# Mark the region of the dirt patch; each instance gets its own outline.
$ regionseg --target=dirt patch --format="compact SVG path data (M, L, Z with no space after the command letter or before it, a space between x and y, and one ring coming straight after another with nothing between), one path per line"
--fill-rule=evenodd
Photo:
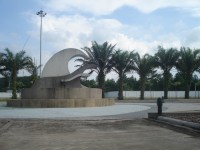
M187 112L183 113L166 113L162 115L168 117L181 120L190 122L199 123L200 123L200 113L199 112L195 113L189 113Z
M195 150L199 150L200 145L200 141L198 137L192 135L174 131L161 124L144 119L128 120L82 120L84 121L79 120L73 121L75 120L27 120L23 119L15 120L0 120L0 124L2 124L3 128L2 132L0 134L0 150L33 150L37 149L42 150L78 150L76 149L85 150L106 150L137 149L145 150L166 149L175 150L179 149L184 150L191 149Z

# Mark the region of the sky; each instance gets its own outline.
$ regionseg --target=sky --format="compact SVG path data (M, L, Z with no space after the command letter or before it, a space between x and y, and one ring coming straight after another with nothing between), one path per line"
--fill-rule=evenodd
M34 58L39 65L40 17L35 14L42 9L48 14L43 18L42 49L42 62L43 66L54 53L66 48L75 48L80 49L86 46L91 47L91 41L96 41L100 44L106 41L112 44L116 44L116 48L130 51L134 50L142 55L146 53L153 55L157 50L157 46L160 45L166 48L173 47L179 48L182 46L193 48L200 48L200 0L108 0L26 0L0 0L0 51L3 51L3 49L8 48L14 52L25 50L27 54ZM70 63L72 66L74 63Z

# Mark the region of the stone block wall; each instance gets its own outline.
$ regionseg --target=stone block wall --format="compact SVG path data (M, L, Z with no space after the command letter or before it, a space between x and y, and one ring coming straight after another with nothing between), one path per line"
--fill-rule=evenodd
M7 102L7 106L10 107L14 107L31 108L65 108L82 107L96 107L105 106L114 105L114 103L115 103L113 99L45 99L28 99L24 100L8 100Z

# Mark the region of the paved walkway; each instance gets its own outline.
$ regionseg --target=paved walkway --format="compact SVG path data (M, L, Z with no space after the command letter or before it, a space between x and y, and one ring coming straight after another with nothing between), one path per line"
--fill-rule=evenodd
M189 111L200 111L200 103L165 103L164 106L168 108L167 109L165 112L174 112Z
M103 107L98 107L76 108L14 108L6 107L6 103L0 103L0 118L33 118L37 119L40 118L67 119L77 118L87 119L92 117L96 117L108 119L124 119L143 118L147 118L148 111L149 112L155 112L157 111L157 107L155 103L116 103L116 105ZM163 108L164 112L190 111L199 110L200 110L200 104L198 103L164 103Z
M200 137L191 131L186 131L182 129L175 129L169 126L143 119L135 119L138 118L142 118L146 117L148 112L157 112L157 107L155 103L122 103L112 106L93 108L53 108L41 109L35 108L31 109L25 108L6 108L4 103L0 103L0 150L33 150L37 149L42 150L85 150L120 150L124 149L151 150L186 150L190 149L195 150L199 150L200 144ZM191 111L200 110L200 103L191 103L187 104L183 103L164 103L164 112L183 111ZM27 117L31 119L22 119ZM10 118L18 118L16 119L8 119Z
M0 107L0 118L65 118L84 117L93 117L108 116L126 114L132 113L139 112L151 109L151 107L138 104L137 105L133 104L116 104L112 106L101 107L97 107L77 108L14 108L6 107L5 104L1 104Z

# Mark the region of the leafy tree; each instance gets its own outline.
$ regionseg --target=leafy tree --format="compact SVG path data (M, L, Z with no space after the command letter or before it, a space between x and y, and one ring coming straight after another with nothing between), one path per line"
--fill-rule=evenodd
M110 44L107 42L102 43L104 44L99 44L95 41L93 41L91 47L86 47L82 48L86 53L88 55L88 59L80 58L76 60L83 63L82 65L89 64L96 66L95 72L96 71L98 75L97 74L98 87L102 89L102 96L104 99L105 82L105 78L106 74L110 72L111 68L110 63L111 58L114 51L115 45Z
M97 82L94 80L85 80L81 79L81 84L87 87L93 88L97 88Z
M162 90L163 86L163 78L161 74L155 73L152 75L151 76L148 80L152 85L151 86L151 90L158 91Z
M20 93L21 89L25 88L25 84L23 82L19 81L17 81L16 84L16 89L18 93L19 91Z
M179 54L177 50L173 48L168 49L164 49L164 48L160 46L158 47L158 51L155 55L155 62L156 66L160 67L163 71L164 85L163 83L164 89L164 98L167 99L168 97L168 90L170 83L169 85L170 77L171 73L170 72L173 67L174 67L177 60L179 56Z
M185 83L184 79L183 75L184 76L181 72L177 72L179 73L176 73L174 78L173 79L171 85L172 83L173 88L171 89L179 91L184 90L184 85L185 85L184 81Z
M180 83L182 82L177 81L175 82L174 82L171 84L175 87L175 91L177 91L177 87L182 84Z
M33 83L32 82L32 77L30 76L24 76L22 77L17 77L17 90L20 91L22 90L20 89L26 88L30 88L31 87Z
M147 79L145 83L146 84L146 88L150 90L148 91L151 91L153 87L153 79L157 77L157 75L156 71L153 70L150 74L149 72L149 76L148 74Z
M9 83L7 79L5 77L1 77L3 78L0 78L0 91L2 92L6 92L8 88Z
M17 78L18 71L25 68L30 64L31 58L25 55L25 51L21 51L15 54L12 52L7 48L6 48L4 53L0 53L1 57L1 63L0 61L1 66L0 71L2 74L6 74L10 73L11 78L12 92L12 98L15 99L17 98L16 90Z
M111 62L112 69L117 73L119 77L118 82L118 98L119 100L123 100L123 90L124 78L127 72L130 72L132 69L133 61L132 57L133 59L133 52L123 51L119 50L117 51L113 54L113 56Z
M200 79L196 84L197 91L199 91L200 90ZM198 93L198 99L199 97L199 92Z
M21 89L26 88L30 88L32 85L31 80L31 76L25 76L21 77L17 77L17 81L16 86L17 91L21 91ZM8 78L7 80L4 76L3 78L0 78L0 91L3 91L4 92L8 90L9 83Z
M124 79L124 81L125 85L124 90L131 90L135 91L139 90L140 85L138 80L134 77L133 76L129 77L129 78L125 76Z
M116 84L115 80L111 79L107 79L105 82L105 90L106 92L111 91L116 91L117 89L117 82Z
M4 77L3 80L3 81L5 84L3 85L7 85L3 87L3 90L6 91L9 89L10 89L10 85L11 77L10 73L6 71L3 71L3 67L2 65L0 69L1 73L0 74Z
M190 91L191 90L195 91L199 80L197 75L195 73L192 78L191 85Z
M2 65L3 57L2 53L0 53L0 75L2 74L2 70L1 69L4 67Z
M41 66L39 65L38 67L32 59L30 59L30 63L26 66L26 70L31 74L31 81L33 85L38 78L39 78L38 74L38 70L39 70Z
M134 59L133 70L135 70L139 76L140 88L141 93L140 94L140 99L144 99L145 84L147 80L148 75L149 75L153 72L154 66L154 61L153 57L148 54L146 54L142 57L140 57L139 53L135 53L135 56L132 58Z
M176 65L177 70L183 75L185 86L185 99L187 99L189 98L189 94L192 78L194 72L197 71L200 66L200 50L198 49L192 50L189 48L182 47L180 50L180 57L177 62Z

